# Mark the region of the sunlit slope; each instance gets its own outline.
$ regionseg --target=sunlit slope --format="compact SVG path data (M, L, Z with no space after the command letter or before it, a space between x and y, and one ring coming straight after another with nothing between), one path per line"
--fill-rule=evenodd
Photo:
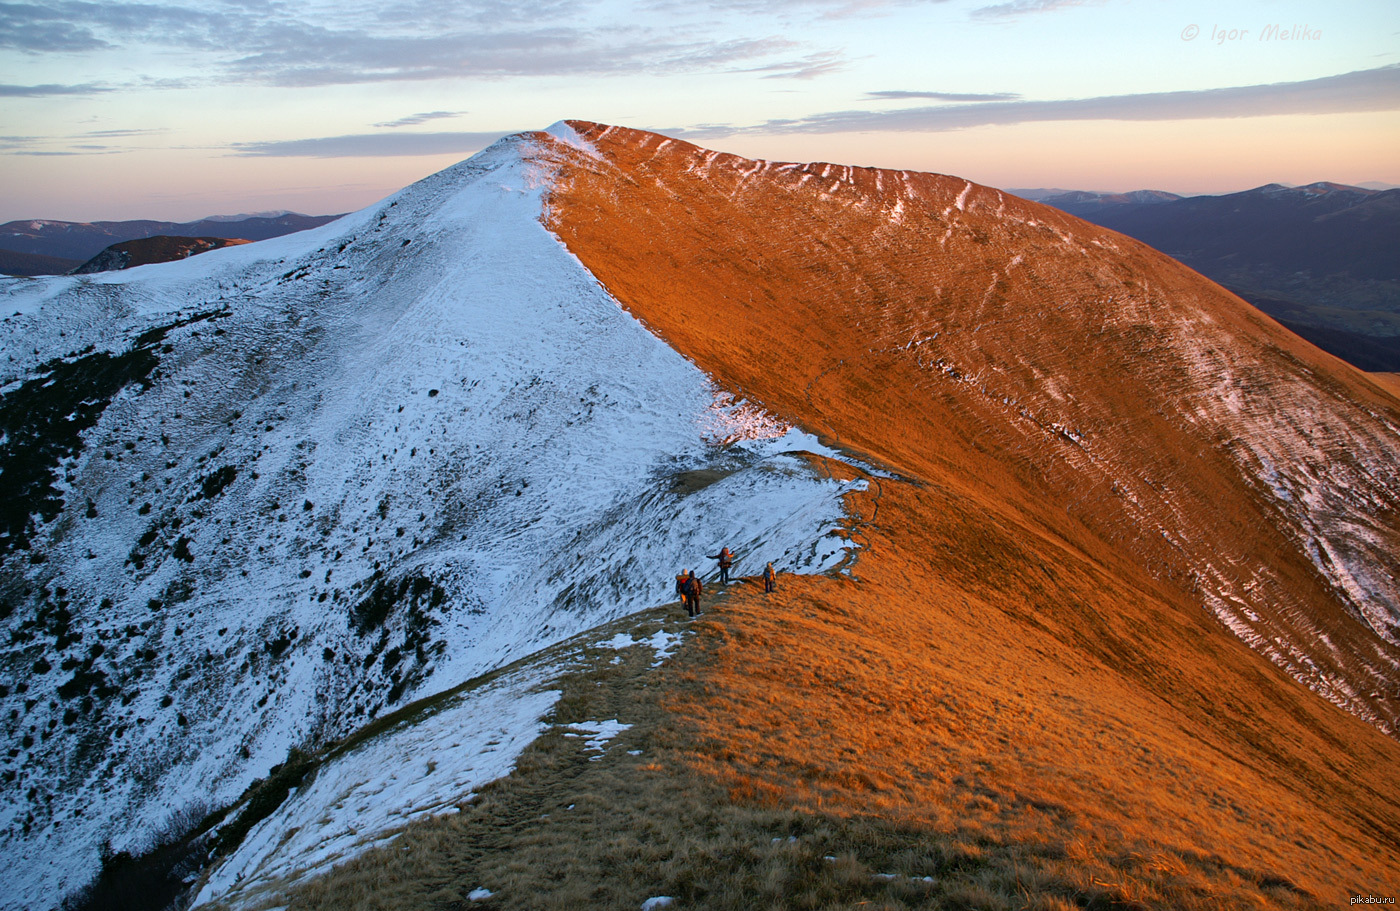
M864 511L866 544L851 581L806 582L760 610L737 598L728 636L713 641L715 675L703 698L685 708L740 795L817 797L827 806L900 808L956 826L977 802L1030 831L1071 833L1089 823L1110 848L1153 836L1177 851L1284 874L1319 897L1370 887L1400 869L1396 742L1397 624L1396 553L1400 553L1397 405L1357 372L1310 347L1210 282L1141 244L1043 207L950 176L749 161L646 133L574 123L591 148L555 148L565 162L550 200L551 228L626 307L723 384L899 473L854 498Z

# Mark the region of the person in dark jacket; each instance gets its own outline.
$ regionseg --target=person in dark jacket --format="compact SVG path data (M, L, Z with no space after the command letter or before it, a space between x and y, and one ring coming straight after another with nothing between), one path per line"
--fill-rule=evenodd
M686 593L686 585L688 581L689 574L689 570L683 570L680 574L675 577L675 591L679 598L684 603L688 603L688 599Z
M719 554L713 555L709 557L718 561L720 570L720 580L721 584L729 584L729 570L733 563L733 555L727 547L723 547Z
M776 574L773 565L770 561L763 572L764 587L765 593L771 593L775 591Z
M698 616L700 610L699 604L703 589L702 583L691 570L685 584L685 596L687 612L690 617Z

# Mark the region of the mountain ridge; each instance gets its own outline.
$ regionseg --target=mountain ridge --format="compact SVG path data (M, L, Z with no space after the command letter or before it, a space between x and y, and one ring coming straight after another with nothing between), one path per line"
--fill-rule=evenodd
M1394 737L1325 701L1349 702L1347 687L1393 683L1395 649L1346 606L1345 580L1313 562L1308 537L1333 548L1351 532L1317 524L1330 512L1389 541L1396 523L1385 485L1351 487L1325 467L1356 439L1360 470L1392 471L1396 402L1370 379L1299 340L1202 277L1133 241L1046 208L1017 204L957 177L742 159L646 132L575 121L577 135L535 134L537 157L552 169L548 225L624 307L727 386L882 467L847 498L857 550L846 574L783 578L774 594L737 584L691 630L696 634L645 685L662 717L608 707L609 678L584 676L581 697L556 719L613 718L633 727L622 746L598 756L545 736L516 772L457 818L411 825L398 842L277 896L296 907L336 909L366 897L392 910L483 897L510 907L631 906L665 895L693 907L814 906L1321 908L1394 889L1400 796L1388 773L1400 754ZM1347 670L1344 649L1379 656L1375 674ZM1375 553L1357 564L1389 568Z
M32 741L5 763L4 852L19 904L51 902L92 874L102 845L131 846L174 802L231 801L299 744L325 743L398 706L670 598L673 572L727 542L750 576L774 553L785 572L775 598L739 585L690 642L690 687L666 692L679 766L733 803L894 821L913 838L966 831L983 857L1016 858L1068 888L1092 875L1156 882L1153 868L1214 872L1263 906L1295 907L1394 879L1396 708L1381 691L1396 680L1397 399L1161 253L1057 211L946 175L740 159L646 132L577 121L513 137L366 210L310 232L119 273L0 283L11 316L0 321L6 418L44 402L51 423L14 426L49 447L40 463L7 461L33 478L24 513L3 539L8 736ZM317 806L287 803L236 866L254 871Z

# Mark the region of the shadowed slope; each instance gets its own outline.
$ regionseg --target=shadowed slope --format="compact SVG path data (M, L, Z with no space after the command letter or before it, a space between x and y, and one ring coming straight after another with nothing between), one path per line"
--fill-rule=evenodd
M1395 767L1397 704L1397 521L1397 404L1363 378L1179 264L1137 243L1055 211L956 178L904 172L748 161L650 134L575 122L587 146L564 150L550 227L624 305L723 384L899 473L854 498L864 517L857 581L805 581L779 594L772 610L741 594L712 649L704 694L683 705L705 747L695 757L742 796L910 816L998 843L1046 843L1045 865L1121 853L1116 869L1146 877L1154 844L1178 862L1253 883L1264 906L1280 886L1267 869L1328 900L1378 887L1399 865L1400 793L1384 770ZM1365 725L1314 698L1276 668L1371 724Z

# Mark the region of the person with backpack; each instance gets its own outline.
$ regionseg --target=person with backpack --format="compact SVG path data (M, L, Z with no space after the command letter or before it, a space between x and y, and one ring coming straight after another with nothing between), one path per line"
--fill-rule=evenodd
M733 563L734 559L733 555L727 547L723 547L719 554L713 555L709 557L718 561L720 570L720 584L729 584L729 570Z
M775 591L776 575L773 565L770 561L763 572L764 588L765 593L771 593Z
M686 587L689 575L689 570L683 570L680 574L675 577L675 591L682 603L688 605L688 597L686 593Z
M700 613L700 598L703 593L703 585L692 570L685 583L685 598L688 615L693 618Z

